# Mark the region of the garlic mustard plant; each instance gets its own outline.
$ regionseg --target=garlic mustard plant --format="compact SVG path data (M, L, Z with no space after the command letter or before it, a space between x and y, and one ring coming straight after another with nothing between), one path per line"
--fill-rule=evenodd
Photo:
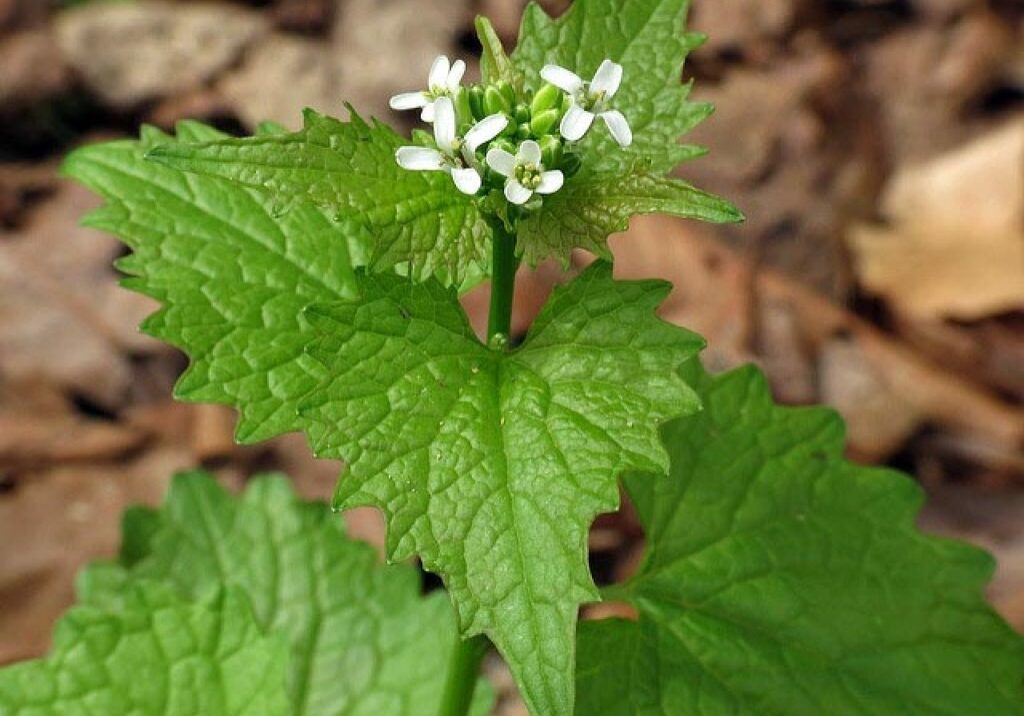
M845 461L842 422L827 409L777 407L760 372L748 367L712 377L699 363L703 339L655 314L672 287L660 280L617 281L607 239L646 212L720 223L743 219L731 204L680 179L703 150L678 140L710 113L680 81L685 58L701 39L685 30L688 0L577 0L557 19L529 3L514 52L507 54L489 21L479 18L481 82L464 87L465 62L437 59L425 90L394 97L395 109L419 109L434 132L414 131L411 138L350 108L343 120L307 109L299 132L264 124L252 137L231 137L198 122L181 122L172 134L147 126L138 138L83 147L68 157L63 170L106 199L87 224L118 235L132 251L118 262L128 287L161 303L142 328L188 353L191 363L174 390L178 399L234 405L243 444L302 431L316 455L345 461L332 507L376 506L385 516L387 561L417 560L446 587L425 597L409 565L377 566L372 550L349 541L326 505L299 502L280 477L261 477L236 498L199 473L176 478L164 510L129 512L119 560L88 569L48 658L0 669L0 716L94 713L140 716L377 716L486 714L494 699L478 668L491 645L504 659L532 716L950 714L1008 716L1024 713L1024 642L982 598L991 558L968 546L923 535L914 525L922 493L907 476ZM618 510L623 487L646 534L646 553L635 574L622 583L595 585L588 564L588 532L597 514ZM511 318L517 271L549 258L572 270L523 335L513 334ZM477 336L459 300L460 293L486 282L491 293L486 336ZM579 620L580 606L606 599L628 603L630 619ZM572 265L582 249L596 257L585 269Z

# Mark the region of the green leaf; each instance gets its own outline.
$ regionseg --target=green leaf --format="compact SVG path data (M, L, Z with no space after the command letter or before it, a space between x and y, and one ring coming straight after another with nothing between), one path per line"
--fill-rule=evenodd
M442 575L454 601L465 634L486 633L503 652L533 713L571 714L577 604L597 598L586 563L587 530L594 516L618 506L617 474L626 469L661 471L668 465L655 428L660 421L697 409L697 400L673 369L700 349L702 340L655 318L654 309L670 289L661 281L614 282L608 264L597 263L566 287L556 291L520 348L509 354L480 345L452 294L435 284L414 284L384 274L366 279L363 301L312 307L308 318L325 336L311 351L323 362L328 378L305 402L313 450L323 457L344 457L349 465L336 494L336 506L378 505L390 520L386 547L393 561L419 554L427 568Z
M551 255L561 257L564 263L568 262L573 248L583 248L605 258L612 258L606 240L609 235L626 230L631 216L638 214L659 213L720 223L742 220L742 215L728 202L678 180L661 177L648 173L633 173L625 176L617 173L604 173L580 178L566 184L563 190L546 198L541 210L529 216L518 225L525 261L533 265Z
M929 714L1007 716L1024 712L1024 642L988 607L981 594L993 568L991 557L967 545L922 535L913 525L923 494L909 478L890 470L857 466L843 460L843 423L829 409L785 408L774 405L762 374L749 367L718 377L696 376L706 408L702 414L673 422L662 431L673 464L668 480L633 474L625 480L647 534L648 552L639 574L621 590L641 613L639 623L617 621L583 624L580 629L579 714L623 715L686 714Z
M483 82L487 84L492 84L500 80L514 82L514 70L500 39L491 22L488 18L479 15L475 21L476 30L482 48L481 63L481 71Z
M237 436L242 442L253 442L299 428L296 400L318 384L321 368L303 352L311 330L301 313L309 303L352 297L357 289L351 263L364 249L315 208L302 204L281 215L262 193L213 177L190 175L144 160L145 151L170 139L158 130L146 128L141 142L121 141L83 147L68 157L62 170L106 198L107 204L91 215L86 223L117 235L134 250L118 266L131 276L124 285L159 300L164 306L144 323L143 330L188 352L193 363L176 388L176 396L188 400L238 405L241 413ZM180 139L206 139L216 132L196 123L183 123L178 129Z
M526 10L512 64L527 89L535 92L544 84L538 72L546 64L561 65L589 81L603 60L610 59L624 66L623 84L613 100L613 107L625 113L635 136L630 148L621 148L599 120L574 150L582 158L581 174L568 180L561 191L545 199L541 210L528 216L520 224L520 249L531 266L553 254L567 265L572 248L581 247L608 258L607 236L626 229L632 215L657 212L718 223L743 221L743 215L728 202L677 180L664 178L677 164L704 154L702 148L678 144L678 139L711 113L710 104L687 102L691 85L679 82L687 53L702 42L700 36L683 32L689 4L687 0L578 0L559 19L552 19L534 2Z
M344 122L306 110L304 130L286 135L271 133L249 138L220 140L203 144L171 143L151 149L149 159L185 171L226 178L241 185L263 189L282 207L289 207L296 201L306 201L329 211L351 231L359 231L373 240L372 266L379 271L398 267L419 281L434 276L447 285L463 285L489 266L490 232L473 199L460 193L446 173L409 171L399 168L394 156L397 148L410 142L376 119L369 124L351 109L351 120Z
M284 477L256 477L240 499L230 495L207 473L191 473L177 476L162 510L130 513L122 553L132 555L133 563L126 565L131 580L158 580L199 601L227 586L246 595L263 630L286 638L290 653L287 687L294 716L370 716L438 713L451 651L459 639L451 606L443 591L421 598L419 574L410 566L381 567L371 547L345 538L342 520L321 503L301 502ZM118 598L120 584L117 574L95 572L83 583L82 598L99 603ZM493 698L490 689L482 684L477 690L474 714L486 714Z
M77 607L68 612L57 627L52 651L48 657L0 669L0 713L4 716L70 716L79 714L189 716L204 714L223 716L279 716L290 713L284 685L286 650L280 639L263 636L243 596L230 590L213 592L201 602L188 604L160 584L141 583L130 585L115 608Z

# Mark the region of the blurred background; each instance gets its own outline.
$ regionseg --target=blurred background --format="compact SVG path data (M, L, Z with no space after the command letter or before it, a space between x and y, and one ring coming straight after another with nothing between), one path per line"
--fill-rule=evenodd
M742 227L711 227L659 217L644 218L613 240L619 277L662 276L676 284L663 315L708 337L707 363L717 370L754 360L767 371L778 399L791 404L828 403L848 419L851 459L898 467L916 475L930 496L920 521L929 530L967 539L994 552L1000 562L990 596L1013 625L1024 629L1024 3L1019 0L693 0L692 27L710 38L686 65L696 98L715 103L718 112L688 138L711 149L710 156L679 168L679 176L734 200L750 217ZM237 486L256 470L285 469L306 496L327 498L340 466L310 459L304 439L293 435L249 449L232 444L234 413L222 407L175 404L170 389L186 362L179 353L139 334L135 327L154 305L117 287L111 260L123 252L116 240L75 224L97 199L58 178L59 159L78 144L131 135L142 121L169 128L179 118L196 117L238 134L269 118L294 127L304 105L341 115L343 99L406 130L409 118L390 115L387 97L420 86L435 54L476 55L472 16L488 14L510 47L517 32L522 0L291 0L184 2L77 0L0 0L0 664L44 652L54 618L71 602L74 573L83 562L116 551L121 510L131 502L158 503L173 471L201 464ZM601 582L628 575L642 550L642 535L628 510L599 520L592 534L593 570ZM515 324L523 331L553 285L566 277L559 267L545 265L520 277ZM383 530L375 512L347 516L355 533L379 544ZM485 320L486 294L474 294L465 303L479 325ZM540 3L558 13L568 0Z

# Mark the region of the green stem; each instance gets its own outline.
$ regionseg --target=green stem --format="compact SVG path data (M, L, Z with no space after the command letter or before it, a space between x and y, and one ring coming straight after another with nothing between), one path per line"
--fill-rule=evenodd
M489 645L488 639L481 634L466 640L461 640L456 644L450 657L448 673L440 712L440 716L466 716L469 711L479 674L480 665Z
M510 338L515 279L518 261L515 255L516 237L508 231L498 220L492 223L493 230L492 245L492 276L490 306L488 326L488 341L500 334Z

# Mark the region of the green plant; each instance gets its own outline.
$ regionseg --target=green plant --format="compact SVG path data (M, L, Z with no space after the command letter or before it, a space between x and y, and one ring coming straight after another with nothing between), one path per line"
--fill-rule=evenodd
M238 504L204 478L180 478L163 513L129 515L121 566L92 569L83 581L83 604L65 619L53 657L0 674L0 714L133 713L461 714L488 706L475 675L488 638L502 654L533 714L1015 714L1023 709L1024 643L986 604L980 592L992 569L989 557L969 547L923 536L912 525L921 494L906 476L844 462L841 424L828 410L777 408L753 368L710 378L699 366L700 337L655 318L669 286L661 281L614 281L606 239L639 213L656 212L725 223L742 219L729 203L668 175L678 164L704 152L676 140L710 113L679 81L683 60L701 38L683 31L687 0L579 0L557 21L528 6L516 51L508 57L486 19L478 20L484 81L462 88L460 65L438 60L426 90L395 97L396 109L419 109L434 127L408 141L377 121L331 119L310 111L297 134L266 125L252 138L232 139L196 122L181 123L173 137L147 127L139 140L85 147L68 158L64 170L108 200L87 222L120 236L134 251L120 262L128 286L163 303L143 328L189 353L192 363L175 390L180 399L231 404L239 409L238 439L247 442L303 430L318 455L346 460L333 506L377 505L388 519L387 555L394 562L416 556L445 582L455 615L437 595L418 601L405 568L372 568L367 551L343 541L321 508L297 505L280 481L259 481ZM621 476L647 530L648 554L639 575L602 593L634 605L639 619L576 623L578 606L603 597L588 575L585 540L594 516L618 508ZM512 346L509 325L516 268L580 247L599 255L596 263L554 293L520 346ZM477 340L458 302L458 293L490 279L491 305L487 342ZM146 660L161 689L142 694L118 676L120 660ZM169 623L177 637L155 650ZM210 629L233 640L206 640Z

